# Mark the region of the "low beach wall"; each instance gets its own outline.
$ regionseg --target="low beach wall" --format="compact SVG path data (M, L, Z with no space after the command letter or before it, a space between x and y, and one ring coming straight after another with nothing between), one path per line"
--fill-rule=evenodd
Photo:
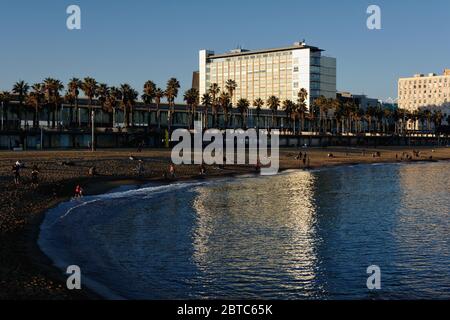
M445 146L450 144L450 140L448 137L420 136L347 136L317 135L309 134L300 136L284 135L280 135L279 143L280 147L300 147L306 145L312 147L343 146L365 146L369 147L384 146ZM38 131L34 132L10 132L0 133L0 149L7 150L12 150L15 148L21 148L27 150L52 149L62 149L89 148L91 140L91 133L87 130L83 132ZM102 131L96 132L96 148L118 148L135 147L144 141L146 147L163 147L163 138L156 133L147 133L143 131L113 132Z

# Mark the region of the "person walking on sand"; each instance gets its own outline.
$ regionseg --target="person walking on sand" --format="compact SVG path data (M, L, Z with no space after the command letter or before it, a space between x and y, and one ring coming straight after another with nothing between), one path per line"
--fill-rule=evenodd
M33 187L37 187L38 185L38 177L39 171L37 166L35 164L32 169L31 176L31 184Z

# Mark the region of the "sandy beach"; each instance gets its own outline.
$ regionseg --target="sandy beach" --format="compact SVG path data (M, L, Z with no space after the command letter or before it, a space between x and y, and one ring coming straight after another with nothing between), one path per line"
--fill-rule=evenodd
M75 299L98 298L88 290L70 291L65 288L65 281L60 271L53 267L51 262L40 250L36 242L39 232L39 228L46 211L60 202L70 199L77 184L83 186L85 195L101 194L118 186L128 184L141 184L152 181L165 181L163 177L170 161L170 150L157 150L151 149L136 154L136 150L101 150L94 153L87 151L60 151L0 152L0 188L2 196L0 200L0 254L2 261L0 268L0 299ZM450 148L386 148L380 147L376 149L348 148L335 148L318 149L280 149L280 169L306 169L302 160L295 159L299 153L307 153L309 160L309 168L316 168L341 165L406 161L430 161L450 159ZM225 166L225 168L207 167L207 177L216 177L255 172L254 166ZM177 180L195 179L199 177L199 167L184 165L176 168ZM11 168L17 160L21 160L26 167L21 171L21 182L17 187L14 183ZM39 169L39 186L35 187L31 186L31 168L36 165ZM142 175L137 174L137 160L130 160L130 155L142 160L144 169ZM96 166L97 176L89 176L89 168ZM413 149L421 152L419 156L413 156ZM412 158L405 161L407 155Z

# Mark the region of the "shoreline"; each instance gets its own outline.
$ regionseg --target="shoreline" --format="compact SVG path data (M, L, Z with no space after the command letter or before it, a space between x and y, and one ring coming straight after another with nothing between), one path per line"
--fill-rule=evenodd
M92 195L104 194L120 186L134 185L139 186L149 183L159 183L168 184L176 182L230 177L230 179L239 175L252 173L256 175L254 167L247 166L241 167L237 166L230 169L215 171L211 175L204 177L194 174L183 175L178 179L171 181L158 177L141 178L131 175L103 176L93 177L83 177L75 179L63 179L59 182L60 188L59 195L39 208L34 208L32 212L32 218L27 221L23 228L11 234L6 234L6 242L14 245L18 251L13 250L14 255L19 255L18 259L21 264L14 271L7 272L6 276L16 272L21 272L24 263L28 263L25 270L32 275L37 275L37 281L31 278L34 284L31 289L21 288L19 280L19 287L14 288L14 284L10 282L4 295L0 299L73 299L77 300L92 299L103 299L97 293L85 288L81 291L68 291L65 287L66 279L63 274L41 250L38 244L38 239L41 225L45 217L47 211L70 199L73 185L77 183L83 183L85 194ZM313 161L309 169L328 168L366 164L412 163L425 162L435 162L439 160L450 160L450 148L441 148L440 151L444 151L443 155L438 156L432 160L420 158L407 161L394 161L390 157L374 158L368 158L364 161L358 160L353 161L321 162L317 163ZM306 169L298 166L299 161L291 161L292 154L298 153L298 149L288 149L283 153L287 160L280 163L280 171ZM332 148L312 150L307 148L306 152L315 152L328 153ZM356 151L360 152L364 149L353 148L338 151L347 153ZM408 149L396 148L393 152L401 152ZM5 280L5 271L2 271L2 285ZM1 233L1 239L4 240L5 234ZM6 248L2 247L2 257ZM380 148L375 150L384 150Z

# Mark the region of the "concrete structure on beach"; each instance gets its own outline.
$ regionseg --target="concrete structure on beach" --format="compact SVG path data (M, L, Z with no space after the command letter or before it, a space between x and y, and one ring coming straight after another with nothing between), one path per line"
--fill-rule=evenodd
M336 98L336 59L322 55L323 50L313 46L309 46L304 42L296 42L292 46L270 49L256 50L252 51L239 48L224 54L216 54L212 51L202 49L199 53L199 89L200 95L206 93L211 84L217 83L221 90L225 90L226 82L230 79L236 81L237 87L233 96L233 104L235 105L239 99L244 98L251 102L258 98L266 101L271 96L277 96L281 101L288 100L297 101L297 96L300 89L305 88L310 96L307 102L308 108L312 101L320 96L324 96L328 98Z

